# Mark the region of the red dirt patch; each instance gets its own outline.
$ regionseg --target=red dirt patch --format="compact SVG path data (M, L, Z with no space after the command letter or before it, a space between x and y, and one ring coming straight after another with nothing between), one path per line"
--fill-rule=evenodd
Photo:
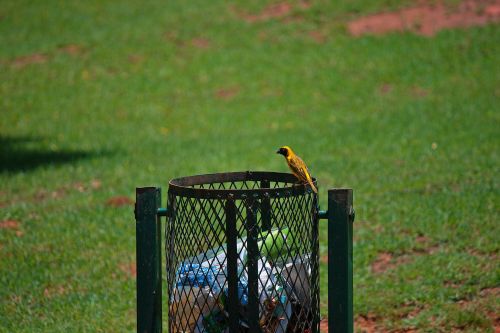
M500 287L493 287L489 288L485 288L480 291L478 295L472 296L468 298L462 298L454 302L462 308L469 308L472 306L480 306L482 303L484 299L491 298L498 298L500 295Z
M56 191L49 192L45 190L41 190L37 192L34 196L34 199L38 201L43 200L48 198L57 199L63 198L67 193L67 189L64 187L62 187L55 190Z
M79 192L82 193L86 191L86 186L81 182L76 182L72 184L72 187Z
M58 199L63 198L67 195L72 191L76 191L82 193L87 192L90 188L94 189L98 189L100 186L100 180L93 179L90 183L90 185L79 181L69 184L64 185L50 192L44 189L39 190L34 196L34 199L39 201L44 200L49 198L54 199Z
M191 40L191 45L194 47L201 49L208 49L211 45L211 41L205 38L195 38Z
M327 264L328 262L328 255L324 255L320 257L320 262L324 264Z
M34 54L22 56L15 58L12 63L13 67L18 68L23 68L29 65L34 64L40 64L44 63L48 60L48 56L44 54L40 53L34 53Z
M468 308L472 307L470 306L475 304L473 299L464 299L464 298L457 300L455 303L459 305L462 309Z
M81 46L76 44L69 44L59 48L59 51L66 53L70 55L77 55L81 54L84 50L85 49Z
M374 315L369 313L368 315L360 315L355 318L354 325L355 331L357 332L359 331L365 333L371 333L380 332L380 330L377 326L377 319Z
M429 93L430 92L426 89L416 86L415 86L411 88L411 93L414 97L421 98L426 97Z
M304 22L304 17L299 15L289 15L282 19L282 23L288 24L299 23Z
M75 191L82 193L84 193L90 190L97 190L103 185L99 179L92 179L89 183L85 182L75 182L70 184L66 184L59 187L53 190L49 190L44 188L40 189L35 193L26 197L18 198L14 200L8 201L0 202L0 207L10 205L19 202L27 201L28 202L40 203L40 202L51 199L61 199L65 197Z
M500 314L499 314L495 312L487 312L487 314L486 314L491 321L493 326L494 332L496 333L500 333Z
M238 87L227 87L229 88L224 88L218 89L215 93L215 97L219 99L225 100L229 100L239 94L240 88Z
M480 296L484 297L487 296L500 296L500 287L492 287L490 288L486 288L481 290L480 292Z
M55 199L59 199L64 197L67 193L67 189L65 188L59 188L54 191L50 192L46 190L39 190L32 198L36 201L41 201L50 198Z
M393 256L391 253L387 252L383 252L378 255L378 256L374 262L372 263L371 268L373 273L381 273L385 271L390 268L394 267L394 265L392 262Z
M128 61L133 64L137 64L142 62L144 59L144 57L140 55L136 54L130 54L128 57Z
M415 253L426 254L433 254L439 251L442 248L438 245L434 244L429 246L422 252L423 251L418 252L418 251Z
M419 305L414 303L415 302L411 302L403 304L402 304L401 308L402 308L406 311L402 314L401 318L404 319L412 319L418 316L426 306ZM408 327L409 328L405 328L404 332L406 332L410 330L412 330L412 328Z
M467 249L467 253L472 256L481 257L487 257L492 263L492 264L497 262L499 259L499 254L496 252L483 251L479 249L473 248L469 248L471 249Z
M61 296L65 294L66 294L67 291L65 287L61 285L59 286L47 286L44 290L43 295L44 293L44 297L49 299L54 297L57 296Z
M311 2L309 1L300 1L298 5L299 7L303 9L307 9L311 7Z
M136 278L137 274L136 266L136 262L131 262L127 263L123 263L119 265L119 269L129 277L132 278Z
M285 18L292 13L294 9L305 10L311 7L311 3L308 1L301 1L294 5L290 3L284 1L281 2L270 4L265 7L258 13L254 13L238 12L237 15L245 21L249 23L262 22L267 21L273 19L278 19ZM294 18L290 21L294 21L300 18Z
M424 244L429 242L431 240L427 237L422 235L418 236L417 236L415 240L416 240L417 243L424 243Z
M22 230L18 230L20 229L20 222L15 220L2 220L4 221L0 221L0 229L16 230L15 231L15 233L17 237L21 237L25 234L24 233Z
M494 302L500 295L500 287L488 287L490 288L485 288L480 291L479 294L474 297L467 299L460 299L455 303L463 310L469 311L477 313L484 313L488 317L491 322L492 328L495 333L500 333L500 314L496 311L491 311L487 305L489 303L492 301ZM465 328L463 327L457 327L458 331Z
M431 246L423 250L416 249L412 250L408 253L396 256L389 252L383 252L379 253L378 257L372 262L371 267L372 272L376 274L382 273L388 270L393 269L400 265L409 263L413 260L415 256L426 254L431 254L435 252L438 247L436 246Z
M4 221L0 221L0 229L5 229L18 230L20 226L20 222L19 222L15 220L2 220Z
M327 333L328 333L328 320L327 318L323 318L320 322L320 332Z
M390 84L389 84L385 83L387 84L382 84L379 88L379 90L380 94L385 95L386 95L392 91L393 90L393 86Z
M52 54L36 53L26 55L15 58L11 63L14 68L23 68L29 65L36 64L42 64L47 62ZM57 48L57 52L65 53L74 56L82 54L84 52L84 48L82 46L75 44L68 44Z
M455 289L460 287L463 284L460 282L453 281L447 280L446 279L443 283L444 286L446 287Z
M242 14L241 17L246 21L250 23L269 20L271 19L280 18L285 16L289 14L293 9L292 5L286 2L281 2L279 3L271 4L265 7L260 13L254 14Z
M484 14L488 16L500 16L500 4L496 3L497 4L492 4L485 8L484 10Z
M100 188L102 186L102 182L98 179L93 179L91 182L91 187L96 190Z
M309 37L313 39L316 43L321 44L325 43L326 41L326 37L322 32L318 31L310 31L309 33Z
M106 202L106 205L113 207L118 207L132 205L134 204L134 201L128 197L124 196L117 196L109 198Z
M440 248L439 244L433 244L431 243L431 239L423 235L418 235L415 240L419 245L424 246L426 247L422 248L417 248L412 250L411 253L415 254L416 255L429 254L433 254L437 252Z
M367 34L377 35L381 35L393 32L397 32L410 31L425 36L432 36L442 29L459 28L473 26L484 25L490 22L495 22L500 21L500 0L486 1L470 0L466 0L456 7L451 8L440 2L434 5L426 4L408 8L393 12L375 14L359 18L348 23L347 28L350 34L354 36L359 36Z

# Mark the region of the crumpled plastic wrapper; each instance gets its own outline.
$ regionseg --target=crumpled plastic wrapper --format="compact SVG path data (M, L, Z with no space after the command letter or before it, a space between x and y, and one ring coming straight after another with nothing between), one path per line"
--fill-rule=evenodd
M311 306L310 287L311 266L308 260L303 260L297 259L292 262L287 263L281 271L281 275L285 280L290 285L298 299L301 305L308 308Z

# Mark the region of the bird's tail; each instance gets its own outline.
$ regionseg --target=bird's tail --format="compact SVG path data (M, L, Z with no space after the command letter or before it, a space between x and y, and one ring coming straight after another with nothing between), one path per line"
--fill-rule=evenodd
M317 194L318 192L317 188L316 187L312 181L309 181L309 183L313 191L313 192Z

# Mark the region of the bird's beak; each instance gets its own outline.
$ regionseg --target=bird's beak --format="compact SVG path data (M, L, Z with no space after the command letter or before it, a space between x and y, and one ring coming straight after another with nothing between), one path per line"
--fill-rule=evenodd
M275 152L278 154L282 153L281 152L281 150L279 149Z

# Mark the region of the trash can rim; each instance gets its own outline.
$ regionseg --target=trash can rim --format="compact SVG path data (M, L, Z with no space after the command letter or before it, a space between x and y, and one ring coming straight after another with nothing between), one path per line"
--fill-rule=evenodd
M196 198L217 199L225 199L229 198L238 199L244 199L251 196L257 199L268 197L272 198L293 196L297 196L313 192L309 184L299 184L297 178L291 173L261 171L244 171L242 172L231 172L206 174L175 178L169 181L169 193L179 196ZM276 182L293 183L289 186L272 188L234 189L198 188L193 186L200 185L207 185L217 183L252 181L267 181L272 182ZM314 177L313 180L316 186L316 180Z

